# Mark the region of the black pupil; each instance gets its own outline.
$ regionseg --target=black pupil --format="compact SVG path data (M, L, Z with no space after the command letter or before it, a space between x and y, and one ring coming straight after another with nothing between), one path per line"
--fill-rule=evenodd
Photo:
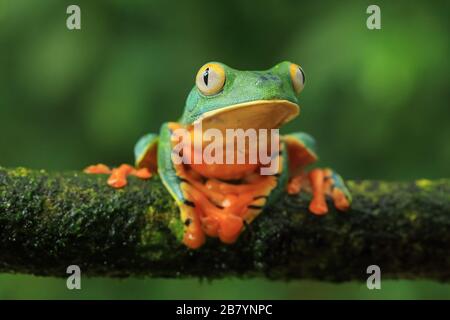
M209 68L208 66L203 74L203 79L206 86L208 86L209 69Z
M305 80L305 76L301 68L299 68L299 70L302 76L302 82L304 85L306 78Z

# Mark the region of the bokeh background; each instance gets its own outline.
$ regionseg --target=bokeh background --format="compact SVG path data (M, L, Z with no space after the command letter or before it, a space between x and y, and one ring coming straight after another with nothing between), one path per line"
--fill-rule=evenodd
M115 164L132 161L132 147L141 134L157 131L163 121L174 120L181 114L186 96L193 85L197 69L206 61L217 60L239 69L266 69L283 60L299 63L307 74L307 83L301 99L302 115L282 130L305 130L317 138L322 164L335 167L346 178L399 180L450 177L449 40L449 1L443 1L199 1L122 1L0 0L0 165L8 167L22 166L52 170L79 170L89 164L100 162ZM141 298L145 299L190 298L450 298L450 286L426 281L382 281L382 291L369 291L365 285L365 275L362 269L361 282L334 284L310 281L275 282L261 279L228 279L216 281L145 279L83 279L81 292L66 290L65 279L0 274L0 298ZM66 9L69 4L78 4L81 8L82 30L69 32L66 27ZM382 29L374 32L366 28L366 7L374 2L381 7Z

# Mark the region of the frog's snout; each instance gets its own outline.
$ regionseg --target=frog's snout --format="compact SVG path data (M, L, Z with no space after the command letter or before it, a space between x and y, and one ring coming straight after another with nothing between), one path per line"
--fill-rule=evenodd
M277 88L281 88L282 86L282 82L281 78L275 75L271 74L262 74L264 75L260 75L256 80L256 86L266 86L269 84L272 86Z

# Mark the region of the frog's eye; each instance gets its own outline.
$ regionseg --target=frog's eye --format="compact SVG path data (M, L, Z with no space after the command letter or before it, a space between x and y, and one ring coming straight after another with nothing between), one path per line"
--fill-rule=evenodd
M196 85L200 92L206 95L212 95L217 93L221 91L224 85L225 81L225 71L223 67L219 64L215 63L208 63L201 67L197 74L196 79Z
M305 84L305 75L301 67L298 65L292 63L290 66L290 74L294 89L298 95L303 89Z

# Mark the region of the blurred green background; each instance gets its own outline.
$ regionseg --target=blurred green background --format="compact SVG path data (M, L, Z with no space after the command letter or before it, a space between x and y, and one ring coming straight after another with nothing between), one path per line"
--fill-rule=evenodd
M79 170L89 164L100 162L115 164L132 161L132 147L141 134L157 131L163 121L174 120L181 115L187 94L193 85L197 69L206 61L217 60L239 69L266 69L285 59L301 64L307 75L307 83L301 99L302 115L282 130L305 130L317 138L322 164L334 166L344 177L395 180L450 177L449 42L449 1L441 1L279 1L122 1L0 0L0 165L9 167L22 166L52 170ZM0 275L0 298L345 298L450 298L450 286L426 281L382 281L382 290L370 291L365 286L365 275L362 270L361 282L334 284L306 281L279 282L231 279L209 282L195 280L131 279L121 280L99 279L82 279L82 291L68 291L64 280L20 275ZM78 4L81 8L82 30L69 32L66 27L66 9L69 4ZM368 31L366 7L374 2L381 7L382 30Z

